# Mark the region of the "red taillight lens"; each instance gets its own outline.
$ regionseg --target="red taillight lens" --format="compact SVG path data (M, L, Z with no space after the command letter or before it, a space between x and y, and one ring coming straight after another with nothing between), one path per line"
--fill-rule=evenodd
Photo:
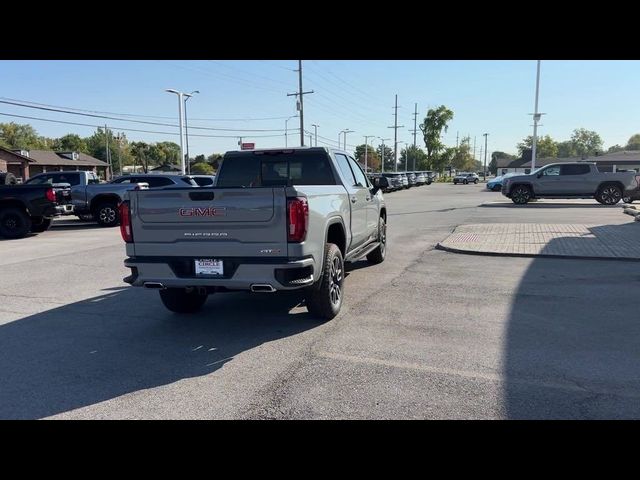
M51 202L56 202L56 196L54 191L53 188L50 188L46 190L45 195L46 199Z
M298 197L294 198L288 198L287 203L288 229L288 242L301 242L305 240L308 228L308 217L309 215L307 199L303 197Z
M129 203L125 201L119 204L120 229L123 240L127 243L133 243L133 237L131 223L131 216L130 212Z

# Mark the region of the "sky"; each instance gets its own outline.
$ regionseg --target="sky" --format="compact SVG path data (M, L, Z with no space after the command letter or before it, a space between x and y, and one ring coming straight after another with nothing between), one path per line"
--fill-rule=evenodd
M255 143L256 148L285 146L285 125L288 129L287 146L300 146L299 118L288 118L296 115L296 97L286 95L298 91L297 60L231 60L60 61L0 61L0 101L15 101L115 118L108 119L41 110L0 103L0 122L30 123L42 136L57 137L70 133L89 137L98 125L108 124L114 131L123 131L130 141L179 141L177 95L165 92L169 88L185 92L200 91L187 101L190 157L238 149L238 140ZM413 142L414 108L417 103L419 125L430 108L445 104L455 115L442 139L446 145L456 146L456 137L470 136L472 147L475 139L477 157L484 146L483 133L488 133L486 150L517 153L517 143L532 132L536 74L536 60L401 60L303 60L303 90L315 92L304 96L304 129L314 133L313 123L318 125L318 145L337 146L339 132L348 129L347 144L349 151L369 137L369 144L393 143L394 97L398 95L398 142ZM640 61L581 61L541 60L539 110L543 115L538 135L551 135L555 141L569 140L572 130L582 127L600 133L606 147L625 144L631 135L640 132L640 96L638 92ZM18 115L91 125L81 126L6 116ZM425 147L418 129L417 145ZM135 132L143 130L160 133Z

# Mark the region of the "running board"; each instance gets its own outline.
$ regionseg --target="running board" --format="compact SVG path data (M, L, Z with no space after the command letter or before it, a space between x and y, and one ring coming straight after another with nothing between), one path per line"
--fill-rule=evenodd
M361 259L370 253L378 247L381 243L376 241L372 243L368 244L364 247L351 253L346 256L345 261L349 262L353 262L357 261Z

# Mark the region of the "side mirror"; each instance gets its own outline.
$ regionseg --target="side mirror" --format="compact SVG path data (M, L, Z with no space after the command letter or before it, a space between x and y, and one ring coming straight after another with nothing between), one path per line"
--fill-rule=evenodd
M380 176L382 177L374 177L373 181L373 185L376 190L379 189L383 189L388 188L389 184L388 179L387 177Z

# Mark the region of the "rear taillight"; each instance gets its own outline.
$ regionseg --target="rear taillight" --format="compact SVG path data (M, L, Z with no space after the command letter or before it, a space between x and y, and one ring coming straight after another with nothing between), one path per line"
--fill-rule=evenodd
M640 175L636 175L635 177L638 187L639 189L640 187Z
M120 229L123 240L127 243L133 243L133 237L131 223L131 216L130 212L129 203L126 201L119 204Z
M56 196L54 191L53 188L50 188L46 190L45 195L46 199L51 202L56 202Z
M308 219L309 215L307 199L303 197L287 198L288 238L288 242L302 242L305 240L308 228Z

